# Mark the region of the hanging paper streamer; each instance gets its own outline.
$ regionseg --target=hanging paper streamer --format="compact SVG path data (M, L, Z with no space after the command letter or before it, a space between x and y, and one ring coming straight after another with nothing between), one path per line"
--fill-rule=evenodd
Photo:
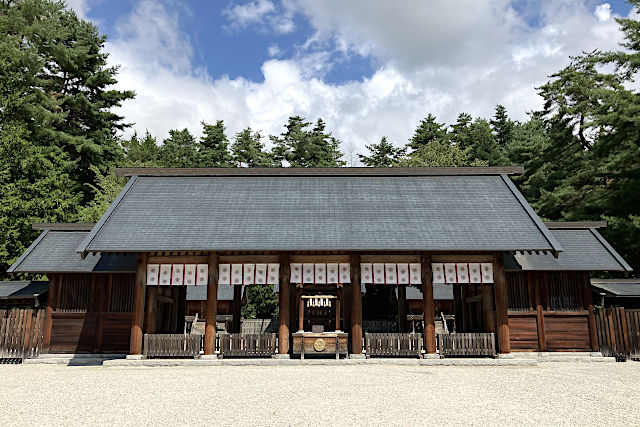
M189 286L195 286L196 284L196 277L197 265L195 264L185 264L184 267L184 285Z
M442 263L433 263L432 265L433 283L441 284L445 283L444 266Z
M457 276L457 282L463 284L469 283L469 276L468 265L465 263L458 263L456 264Z
M171 284L171 275L172 265L170 264L162 264L160 267L160 280L159 284L163 286L170 286Z
M184 266L183 264L173 264L172 273L172 277L171 282L172 286L182 286L183 284Z
M409 284L409 267L407 263L398 263L397 266L397 276L398 284L405 285Z
M315 283L314 270L315 269L314 264L310 263L307 263L303 264L303 282L306 283L311 284Z
M254 280L255 268L255 264L244 264L243 269L244 267L243 274L243 284L246 285L252 285L256 282Z
M159 282L159 273L160 265L158 264L147 264L147 277L146 281L148 286L157 286Z
M267 264L255 264L255 284L260 285L266 284L267 282Z
M329 263L326 265L327 283L330 284L337 284L339 281L339 265L336 263Z
M315 284L325 284L327 283L326 276L326 264L320 263L316 263L315 266Z
M279 264L277 263L270 263L269 265L268 263L267 283L271 285L279 284Z
M419 263L411 263L409 264L410 274L410 284L415 285L422 284L421 273L421 264Z
M231 280L233 285L242 285L243 283L243 264L232 264L231 267Z
M350 270L350 264L345 263L341 263L340 265L339 263L340 279L340 283L351 283Z
M386 265L385 263L385 270L386 284L393 285L397 284L397 273L396 264L391 263L387 263Z
M479 263L469 263L469 267L470 283L478 284L482 283L481 274L481 267Z
M364 263L362 264L361 265L361 282L364 283L373 283L373 265L370 263Z
M373 283L376 284L385 284L385 275L384 264L382 263L374 263L373 266Z
M197 267L197 281L196 279L197 286L207 286L208 284L208 264L198 264Z
M229 264L219 264L219 285L231 285L231 265Z
M298 263L294 263L290 264L291 269L290 282L296 284L302 283L302 264Z
M494 283L493 274L493 267L492 263L483 263L481 264L482 276L482 283Z

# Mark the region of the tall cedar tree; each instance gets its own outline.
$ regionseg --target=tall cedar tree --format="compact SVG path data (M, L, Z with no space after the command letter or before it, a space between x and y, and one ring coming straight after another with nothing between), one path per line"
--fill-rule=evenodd
M87 184L96 184L95 166L101 173L107 173L111 165L121 157L122 153L116 139L116 133L126 127L121 117L112 112L112 108L121 105L122 101L135 97L133 92L115 90L111 88L116 82L117 67L107 67L107 54L102 52L107 36L100 35L96 26L80 19L61 2L49 0L22 0L0 3L0 123L16 122L25 124L29 140L35 145L60 148L72 163L72 190L82 192L84 203L93 198L93 192Z
M402 148L398 148L387 141L387 137L383 136L379 144L365 145L371 154L369 157L361 154L358 155L363 164L370 167L389 167L397 165L403 158L406 152L406 147Z
M253 132L251 128L247 126L247 128L237 133L235 137L235 141L232 145L231 149L232 149L233 160L238 167L268 167L272 166L270 155L264 151L264 145L261 141L261 136L259 132Z
M447 129L446 125L437 122L435 116L429 113L426 118L421 121L409 142L408 147L415 151L432 142L441 141L447 137Z
M187 167L195 167L199 166L200 159L199 154L199 145L194 136L186 128L182 130L169 130L169 138L165 139L159 151L159 159L161 164L166 167L172 167L176 168Z
M287 124L285 132L281 134L280 138L273 136L269 137L273 143L272 154L276 165L281 166L285 160L292 167L338 167L343 166L347 163L341 159L343 155L339 150L340 142L330 134L326 132L326 126L323 120L319 118L311 130L306 129L312 124L299 116L291 116Z
M201 123L203 127L203 134L200 140L200 145L199 166L204 167L233 167L233 159L229 150L229 142L225 130L224 122L218 119L215 124L209 124L203 121Z

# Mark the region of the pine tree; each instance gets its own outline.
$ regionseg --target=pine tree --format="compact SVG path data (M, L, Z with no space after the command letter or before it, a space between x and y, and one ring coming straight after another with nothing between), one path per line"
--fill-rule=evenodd
M506 147L510 144L513 134L515 124L508 116L506 108L503 105L499 104L496 106L494 118L490 120L491 127L497 141L498 145L502 151L506 150Z
M264 146L261 141L261 136L259 132L253 132L251 128L249 127L236 134L235 141L232 145L232 153L235 164L239 167L270 167L272 163L269 154L264 151Z
M358 155L363 164L370 167L389 167L397 165L403 158L406 152L406 148L397 148L387 141L387 137L383 136L379 144L365 145L371 154L370 156Z
M172 167L176 168L187 167L198 167L199 163L199 152L198 154L199 145L193 135L186 128L182 130L169 130L170 137L164 140L159 152L159 160L162 165L166 167Z
M161 166L159 162L160 150L156 142L156 138L152 136L147 129L143 138L142 139L138 137L137 133L134 133L129 140L124 140L120 142L125 152L125 159L122 164L129 166L148 167ZM101 177L105 176L96 171L97 175ZM97 182L100 183L100 177Z
M199 165L202 167L233 167L233 159L229 150L229 142L225 132L225 127L222 120L218 120L215 124L208 124L203 121L201 123L203 127L203 135L200 139Z
M407 146L415 151L432 142L446 140L448 135L444 124L437 122L435 116L429 113L426 118L422 120L415 131L413 136Z

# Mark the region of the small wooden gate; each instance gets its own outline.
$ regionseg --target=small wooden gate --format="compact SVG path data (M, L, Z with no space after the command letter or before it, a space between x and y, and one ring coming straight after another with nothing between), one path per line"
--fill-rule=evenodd
M440 355L440 357L457 356L496 356L495 337L494 333L453 333L451 334L438 334L437 338Z
M168 358L191 357L195 357L200 354L201 346L201 335L197 334L144 334L143 356L150 358Z
M609 307L602 309L596 310L595 315L597 333L599 350L604 356L615 357L619 359L625 359L629 357L636 359L640 358L640 310L626 310L621 307Z
M42 341L42 334L45 315L45 310L41 309L2 309L0 312L0 362L18 363L27 358L33 358L38 356L40 352Z
M220 357L270 357L276 353L276 333L266 334L224 334L220 335Z
M420 357L422 348L422 335L409 333L365 333L366 343L366 354L367 358L372 357Z

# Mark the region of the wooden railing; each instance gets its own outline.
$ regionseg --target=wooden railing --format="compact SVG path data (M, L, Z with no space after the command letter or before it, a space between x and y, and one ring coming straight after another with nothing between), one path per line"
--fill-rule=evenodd
M366 354L367 358L372 357L408 357L406 356L420 357L422 348L422 334L398 333L365 333L366 343Z
M220 357L269 357L275 354L276 350L276 333L270 334L224 334L220 335Z
M201 335L197 334L144 334L143 356L150 358L194 357L200 355L201 345Z
M2 309L0 312L0 361L5 362L21 362L23 359L37 357L40 352L42 341L42 334L45 315L45 310L41 309L12 309L6 310Z
M441 357L456 356L492 356L496 355L495 336L493 333L455 333L451 334L437 334L438 345Z
M636 359L640 358L640 310L630 309L626 310L620 307L610 307L608 308L600 309L595 312L596 327L599 351L605 356L614 357L621 359L631 358Z

